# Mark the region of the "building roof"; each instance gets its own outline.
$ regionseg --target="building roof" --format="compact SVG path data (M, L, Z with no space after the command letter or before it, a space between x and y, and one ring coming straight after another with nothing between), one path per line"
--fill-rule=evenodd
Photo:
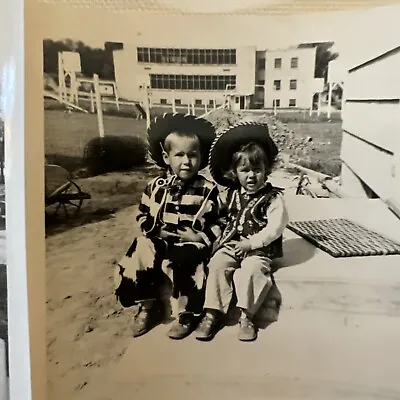
M315 42L311 43L302 43L297 46L299 48L314 48L318 46L319 45L325 44L329 44L333 45L335 43L333 42Z

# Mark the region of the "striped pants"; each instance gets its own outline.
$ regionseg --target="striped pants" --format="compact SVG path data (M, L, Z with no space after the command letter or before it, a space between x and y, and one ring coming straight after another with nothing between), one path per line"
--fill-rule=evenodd
M123 307L129 307L143 301L160 299L166 276L172 285L172 296L171 303L173 316L186 312L199 316L203 309L205 290L206 273L205 267L209 257L209 250L204 244L191 242L179 243L172 243L159 238L138 237L133 242L126 254L118 264L115 273L116 296Z

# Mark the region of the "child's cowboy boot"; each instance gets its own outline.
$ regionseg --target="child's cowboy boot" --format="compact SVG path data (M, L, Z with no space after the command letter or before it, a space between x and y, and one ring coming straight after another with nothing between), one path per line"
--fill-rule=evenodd
M254 341L257 337L257 330L252 320L246 315L242 315L242 316L239 320L239 328L238 339L241 341Z
M218 326L220 318L217 312L211 312L207 311L196 330L196 339L202 341L208 341L213 339L218 330Z
M153 301L146 301L138 304L138 310L133 319L133 327L132 325L133 332L133 336L136 337L140 336L146 333L152 329L156 325L160 322L161 316L161 311L159 306L157 302Z
M195 326L195 322L196 318L192 313L181 313L171 325L170 330L169 328L168 334L169 338L177 340L183 339L191 334Z

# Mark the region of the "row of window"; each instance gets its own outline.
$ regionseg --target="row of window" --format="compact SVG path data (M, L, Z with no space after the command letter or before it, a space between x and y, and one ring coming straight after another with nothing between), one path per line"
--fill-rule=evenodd
M229 65L236 64L236 49L187 49L165 48L157 48L137 47L137 61L147 63L179 64L200 65L204 64L213 65Z
M281 104L280 99L274 99L273 102L273 107L281 107ZM296 107L296 99L289 99L289 107Z
M282 58L275 58L274 63L274 67L275 69L279 69L282 68ZM290 68L298 68L298 57L292 57L290 63Z
M195 99L195 105L198 106L204 105L203 100L199 99ZM169 104L167 99L163 98L160 99L160 104L164 105L168 105ZM186 104L183 104L181 99L175 99L175 105L176 105L182 106ZM214 100L209 100L208 105L208 106L213 107L214 105ZM216 107L220 105L216 103L215 104Z
M281 107L281 103L280 99L274 99L273 102L273 107ZM296 99L289 99L288 107L296 107ZM202 100L200 99L195 99L195 105L200 106L204 104ZM163 98L160 99L160 104L165 105L169 104L167 99ZM182 99L175 99L175 105L184 105L181 100ZM214 101L209 99L208 106L214 106ZM218 104L215 105L218 106Z
M292 90L296 90L297 88L297 81L296 79L292 79L289 83L289 89ZM274 90L278 91L281 90L281 80L274 80L273 85ZM258 80L258 85L265 85L265 80Z
M258 70L262 70L265 69L266 63L266 59L264 58L260 58L258 59L257 60L257 68ZM292 57L290 61L290 68L295 69L293 68L298 68L298 57ZM274 67L275 69L279 69L282 68L282 58L275 58L274 63Z
M289 89L292 90L296 90L297 88L297 80L295 79L291 79L289 83ZM281 80L274 80L273 87L274 85L274 90L278 91L281 90Z
M236 75L184 75L162 74L150 74L150 83L152 89L200 90L225 90L229 84L228 89L234 89L236 85Z

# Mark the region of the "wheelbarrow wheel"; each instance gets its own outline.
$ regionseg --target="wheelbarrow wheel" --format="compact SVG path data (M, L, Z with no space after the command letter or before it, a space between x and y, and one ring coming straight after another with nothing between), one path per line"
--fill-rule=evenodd
M69 187L64 191L57 197L57 201L52 206L47 208L48 215L52 217L58 217L62 212L67 219L79 213L81 209L84 200L90 197L82 192L80 188L75 182L71 181Z

